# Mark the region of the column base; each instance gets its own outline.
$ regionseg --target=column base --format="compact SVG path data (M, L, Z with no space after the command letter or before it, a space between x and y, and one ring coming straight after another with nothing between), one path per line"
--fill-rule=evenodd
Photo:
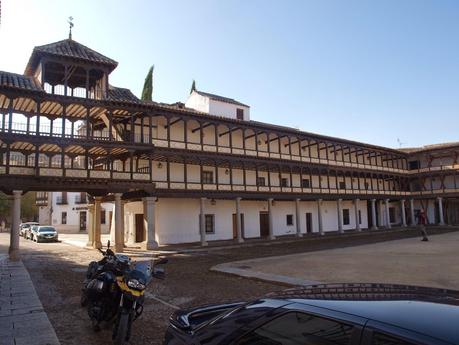
M238 238L235 240L239 243L243 243L246 241L242 238Z
M268 236L268 239L270 240L274 240L277 238L274 236Z
M125 245L124 247L124 244L115 244L115 251L118 253L122 253L124 249Z
M374 226L373 226L369 229L372 230L378 230L378 227Z
M201 241L201 246L205 247L208 246L208 242L206 241Z
M319 232L320 237L321 236L324 236L325 235L323 231Z
M101 249L102 247L102 243L100 242L95 242L93 245L94 248L97 249Z
M86 244L86 247L92 247L90 248L94 247L94 243L92 241L88 241Z
M361 228L357 228L355 229L357 232L361 232L362 231Z
M159 246L159 244L155 241L152 241L148 242L143 242L142 244L142 248L146 250L153 250L158 248Z
M302 233L296 233L296 237L300 238L304 236L303 235Z

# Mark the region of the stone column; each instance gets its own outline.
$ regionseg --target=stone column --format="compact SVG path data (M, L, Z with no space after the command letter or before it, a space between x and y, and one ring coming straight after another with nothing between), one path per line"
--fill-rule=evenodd
M237 242L241 243L244 242L242 231L241 216L240 205L241 199L242 198L238 197L234 200L236 200L236 220L237 238Z
M405 206L405 199L403 199L400 201L401 205L401 213L402 223L402 227L406 227L407 225L406 219Z
M317 201L318 209L318 219L319 233L320 235L324 235L323 227L322 210L322 199L318 199Z
M124 223L122 208L123 207L121 199L122 194L120 193L116 193L114 194L115 200L115 225L114 223L115 229L115 248L116 252L122 252L124 247Z
M439 217L439 225L441 225L441 226L445 225L444 219L443 208L442 197L438 197L437 199L438 203Z
M156 197L146 197L143 199L144 209L144 216L147 224L146 228L146 232L145 249L152 250L158 248L158 243L156 240L156 226L155 222L156 218Z
M127 230L128 232L128 227L126 224L126 218L124 209L126 202L122 200L121 201L121 214L122 230L123 228L122 234L121 243L123 243L123 247L126 247L126 237L128 237L128 235L126 235Z
M355 226L356 231L361 231L361 228L359 220L359 199L355 199L354 202L355 216L356 228Z
M273 227L273 213L272 206L273 200L274 199L270 198L268 200L268 207L269 225L269 238L270 240L274 240L275 239Z
M377 230L378 228L377 223L378 223L377 219L376 206L376 199L371 199L371 208L372 220L372 224L371 229L373 230Z
M391 229L390 219L389 210L389 199L385 199L386 222L386 225L388 229Z
M203 246L207 246L208 244L206 240L205 224L205 220L204 205L206 198L201 198L200 201L200 237L201 245Z
M94 205L90 204L89 206L88 204L87 217L87 225L88 241L86 245L88 247L93 247L94 245Z
M415 217L414 203L414 199L412 197L410 200L410 218L411 216L410 225L412 226L416 226Z
M296 223L296 236L298 237L302 237L301 229L301 225L300 218L301 218L300 211L300 199L296 199L295 201Z
M94 228L93 235L94 236L93 243L93 247L98 249L102 248L101 237L101 205L102 197L95 197L94 207L93 220L93 230Z
M13 190L13 194L11 214L10 240L9 252L9 256L11 260L19 260L19 226L21 221L20 217L21 205L21 201L22 191L18 190Z
M342 204L342 199L338 199L337 202L338 220L338 231L339 233L343 233L343 221Z

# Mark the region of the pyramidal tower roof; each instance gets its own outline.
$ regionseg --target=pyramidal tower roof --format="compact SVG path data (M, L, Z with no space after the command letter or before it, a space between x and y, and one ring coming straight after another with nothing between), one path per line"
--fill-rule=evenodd
M70 38L40 46L36 46L33 51L25 70L24 75L31 75L36 68L41 58L45 56L72 60L77 62L90 63L107 67L110 72L117 67L118 63L114 60L105 56L86 46Z

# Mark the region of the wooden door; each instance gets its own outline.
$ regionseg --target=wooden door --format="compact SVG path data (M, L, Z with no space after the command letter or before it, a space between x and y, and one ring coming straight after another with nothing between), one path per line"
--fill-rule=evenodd
M306 233L311 233L313 232L312 217L312 213L308 213L310 212L306 213Z
M260 216L259 214L260 220L260 237L268 237L269 235L269 216L268 212L260 211Z
M79 214L79 229L80 231L84 231L88 229L86 229L87 221L87 212L85 211L81 211Z
M136 238L136 242L141 242L145 241L144 219L144 215L142 214L135 214L135 220Z
M237 230L236 217L236 213L232 214L232 221L233 235L233 239L236 239L237 237ZM245 238L244 231L244 214L242 213L240 214L241 220L241 226L242 238Z

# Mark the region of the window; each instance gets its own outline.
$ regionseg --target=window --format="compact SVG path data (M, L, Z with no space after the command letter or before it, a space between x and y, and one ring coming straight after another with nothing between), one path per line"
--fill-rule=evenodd
M288 179L286 178L281 178L281 187L288 187Z
M302 188L310 188L310 180L308 179L302 179Z
M206 214L205 217L205 230L206 234L211 234L215 233L215 224L214 219L215 221L215 215L213 214Z
M298 344L309 345L323 344L346 345L350 344L353 327L349 325L336 321L318 317L298 312L290 312L279 317L267 323L253 331L243 336L236 344L239 345L268 344L283 345L294 345Z
M287 226L292 226L293 224L293 216L292 214L288 214L287 216L286 214L286 222Z
M395 209L394 207L390 207L389 210L389 219L390 223L394 223L395 221Z
M373 337L372 344L375 345L414 345L414 343L411 343L395 337L376 332L373 333Z
M243 120L244 118L244 109L240 108L237 108L236 113L236 118L239 120Z
M409 164L409 170L415 170L420 168L420 161L418 160L414 161L410 161Z
M65 225L66 223L67 225L67 212L62 212L61 215L61 224Z
M343 214L343 225L349 225L350 223L350 214L349 209L344 209L342 210Z
M202 174L202 183L207 184L213 184L213 172L211 171L203 171Z
M346 189L346 185L344 181L340 181L339 184L339 189Z
M101 224L106 224L106 212L105 210L101 210L101 216L100 214L101 220Z
M257 180L257 186L264 186L266 185L265 181L265 177L258 177Z

